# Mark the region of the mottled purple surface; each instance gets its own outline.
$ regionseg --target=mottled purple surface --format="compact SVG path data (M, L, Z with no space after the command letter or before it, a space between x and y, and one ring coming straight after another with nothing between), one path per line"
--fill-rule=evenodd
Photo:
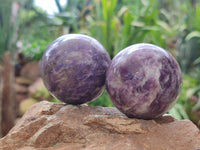
M151 119L156 118L167 112L176 102L182 86L182 80L181 71L178 64L171 54L159 47L151 44L140 43L140 44L133 45L123 50L114 57L109 68L107 72L106 85L107 90L110 97L113 103L121 112L125 113L128 117L132 117L146 119Z
M60 37L51 43L48 47L43 56L41 63L41 74L45 85L52 95L58 99L66 103L73 104L80 104L91 101L101 95L104 89L106 72L108 67L110 63L110 59L108 54L102 45L96 40L88 36L79 34L69 34Z

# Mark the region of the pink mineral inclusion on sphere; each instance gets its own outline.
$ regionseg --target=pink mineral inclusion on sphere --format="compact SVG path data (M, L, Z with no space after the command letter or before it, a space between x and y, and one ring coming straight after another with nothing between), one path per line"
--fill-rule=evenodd
M118 109L129 117L132 117L144 119L151 119L156 118L167 112L176 102L180 93L182 85L182 80L181 71L178 64L171 54L163 49L155 45L143 43L139 44L136 44L128 47L123 50L114 57L111 63L107 72L106 83L106 88L108 92L110 98L113 103Z

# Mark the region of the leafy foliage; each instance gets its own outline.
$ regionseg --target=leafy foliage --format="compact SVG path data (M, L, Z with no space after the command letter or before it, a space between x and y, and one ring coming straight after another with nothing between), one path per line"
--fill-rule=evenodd
M25 9L21 10L20 17L21 22L20 22L19 39L22 40L23 45L22 49L22 53L27 57L34 61L39 61L48 45L54 40L61 34L61 27L57 26L62 24L61 23L55 19L51 19L47 17L47 14L40 9L36 8L32 9Z
M90 106L98 106L109 107L113 107L114 106L110 100L108 95L106 91L104 91L104 93L96 100L89 103Z
M180 120L183 119L190 119L197 123L200 118L200 116L196 115L194 115L193 111L199 111L200 109L199 105L200 91L199 81L186 75L184 75L183 78L183 85L182 89L181 94L178 101L175 105L169 112L170 113L176 118Z
M59 100L52 96L46 88L45 88L41 89L41 90L36 92L33 96L34 99L41 100L47 100L51 102L61 103Z
M177 50L178 48L178 57L177 57L180 64L181 68L183 72L188 74L193 77L198 78L200 77L200 65L199 61L200 55L200 17L199 19L200 11L200 4L197 4L195 9L190 5L186 6L190 8L186 8L184 9L190 10L186 16L186 20L182 26L180 31L178 35Z
M176 29L172 27L165 22L160 17L160 13L159 7L156 0L150 0L149 2L145 3L139 0L132 1L131 4L127 3L127 6L122 4L122 7L117 6L117 0L102 0L94 3L94 7L92 13L93 15L88 20L90 26L89 27L90 35L94 37L101 42L110 54L111 58L115 56L119 51L128 46L137 43L145 42L155 44L160 46L164 48L168 48L168 43L167 39L172 37L176 35Z

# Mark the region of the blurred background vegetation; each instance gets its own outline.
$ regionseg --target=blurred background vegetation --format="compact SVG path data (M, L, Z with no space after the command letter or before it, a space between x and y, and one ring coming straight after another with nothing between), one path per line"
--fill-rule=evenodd
M34 5L34 0L0 0L0 57L8 50L14 54L20 52L31 61L39 61L48 45L59 36L70 33L80 33L89 35L97 39L105 47L112 58L122 49L132 44L144 42L155 44L169 51L177 60L181 68L183 75L183 88L179 99L175 106L168 112L178 119L189 119L200 125L200 38L200 0L144 0L66 0L65 5L62 5L59 0L53 0L58 11L53 14L49 14L41 8ZM106 92L104 92L102 96L88 105L97 106L113 106ZM17 3L20 7L16 17L12 13L12 2ZM35 95L46 95L46 99L53 101L58 101L50 97L47 91L43 90Z

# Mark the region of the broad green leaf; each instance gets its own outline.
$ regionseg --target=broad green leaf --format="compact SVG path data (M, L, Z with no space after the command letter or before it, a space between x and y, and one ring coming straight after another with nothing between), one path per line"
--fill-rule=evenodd
M187 35L185 39L187 40L185 41L188 41L195 37L196 37L200 38L200 32L198 31L193 31Z
M184 109L184 107L180 104L176 104L175 107L176 108L180 115L181 116L183 116L180 118L185 119L189 119L189 117Z
M101 0L102 4L103 12L104 19L107 20L107 0Z
M186 95L188 99L189 98L193 95L198 91L200 90L200 86L196 86L196 87L191 88L187 91Z
M119 12L117 14L118 17L120 17L124 15L127 11L129 11L128 7L124 6L119 10Z
M178 111L177 111L176 107L174 107L169 110L169 114L170 114L174 117L179 120L183 119L182 118Z
M146 25L142 22L136 21L132 21L131 25L137 27L144 27Z
M196 65L200 63L200 57L198 57L194 62L193 64Z
M196 20L195 18L196 22L196 26L198 27L199 30L200 28L200 4L197 4L196 7Z
M167 22L161 21L159 21L158 19L157 24L161 27L166 31L170 33L172 30L169 25L170 24L165 23Z

